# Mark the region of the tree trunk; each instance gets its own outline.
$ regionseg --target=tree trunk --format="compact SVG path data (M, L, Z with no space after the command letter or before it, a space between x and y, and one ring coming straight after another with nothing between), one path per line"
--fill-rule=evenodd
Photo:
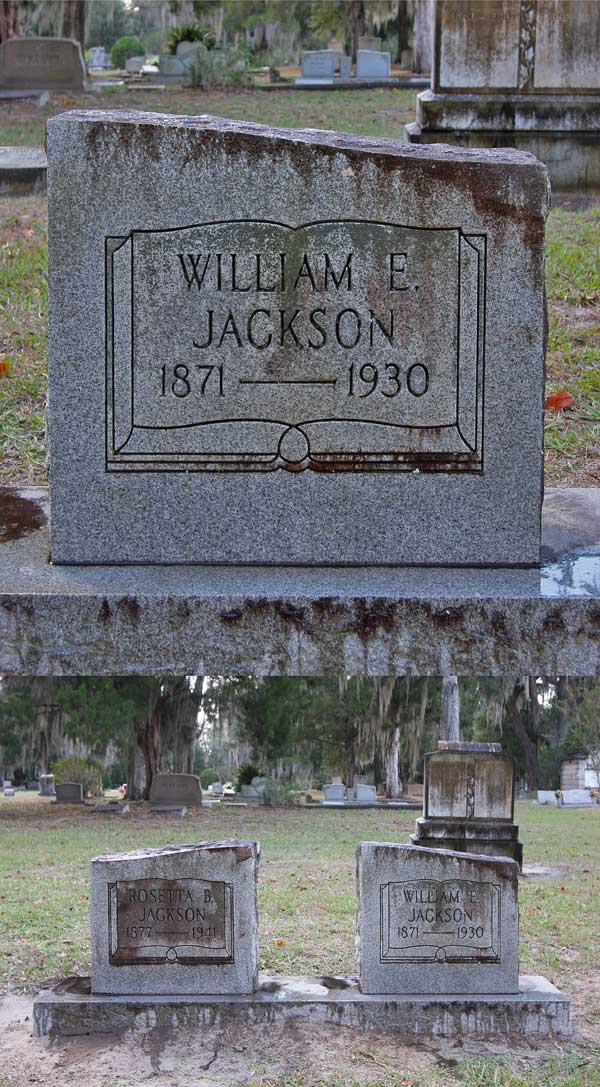
M442 676L442 711L440 725L440 740L456 742L460 740L460 699L457 675Z
M397 16L398 38L398 54L397 61L401 62L402 52L409 49L409 30L408 7L407 0L398 0L398 12Z
M87 5L86 0L64 0L63 17L62 36L68 38L72 38L80 43L83 51L85 49L86 23L86 15Z
M19 0L0 0L0 42L7 40L20 34L19 7Z
M344 782L347 788L353 788L357 769L354 737L346 741L345 752L345 778Z
M515 734L521 745L524 757L528 790L537 790L539 786L539 773L538 752L540 707L537 698L536 676L527 676L516 681L513 688L506 701L507 713Z
M153 779L156 773L160 772L162 761L161 720L160 704L156 704L149 711L147 717L140 721L136 727L136 732L138 743L143 753L145 765L145 783L144 798L148 800Z
M128 761L127 784L126 799L134 801L143 799L145 791L145 762L143 754L135 736L134 736L130 745Z
M364 26L364 5L363 0L351 0L351 55L352 63L356 65L359 38L363 32Z
M400 729L397 725L393 730L386 758L386 791L388 799L397 799L400 794L399 767L400 739Z

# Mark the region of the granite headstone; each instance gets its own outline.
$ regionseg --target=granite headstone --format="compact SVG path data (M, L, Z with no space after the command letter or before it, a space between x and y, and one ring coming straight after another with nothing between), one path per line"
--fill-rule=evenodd
M50 248L50 368L49 423L52 561L56 563L475 564L521 565L539 562L543 456L544 334L544 225L549 196L546 171L533 157L510 150L497 152L414 149L399 141L335 133L278 129L205 116L188 118L118 111L74 111L51 118L48 125Z
M73 39L44 37L36 38L22 38L12 37L0 43L0 88L14 90L26 89L57 90L82 90L85 84L86 70L80 44Z
M229 840L174 846L96 857L91 866L92 993L118 994L250 994L256 989L258 964L257 879L260 846L256 842Z
M358 851L358 936L360 985L363 993L499 994L518 993L518 865L513 860L468 855L463 853L378 842L361 842Z
M72 804L70 803L80 804L84 802L83 787L81 783L67 782L55 784L55 790L56 802L60 804Z
M149 793L149 802L153 805L179 805L200 806L202 802L202 791L199 777L193 774L177 773L160 773L153 776Z

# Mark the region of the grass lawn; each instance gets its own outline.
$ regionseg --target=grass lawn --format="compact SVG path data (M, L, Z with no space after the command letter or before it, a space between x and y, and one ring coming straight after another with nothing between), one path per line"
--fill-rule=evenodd
M0 990L34 990L50 977L89 973L89 860L96 854L181 842L237 836L259 839L262 849L259 889L261 968L270 972L316 974L355 973L355 849L361 838L406 842L416 814L370 810L346 812L219 808L179 818L159 818L143 811L125 817L100 817L89 811L56 806L35 796L19 794L15 801L0 800ZM551 878L524 878L520 884L521 936L521 972L543 974L574 998L578 1029L586 1039L574 1050L535 1073L510 1070L510 1064L475 1060L422 1082L505 1087L560 1085L572 1087L600 1087L600 833L600 808L570 811L540 808L524 802L516 805L527 865L554 866ZM313 1080L287 1080L284 1087L312 1087ZM400 1086L402 1079L380 1081Z

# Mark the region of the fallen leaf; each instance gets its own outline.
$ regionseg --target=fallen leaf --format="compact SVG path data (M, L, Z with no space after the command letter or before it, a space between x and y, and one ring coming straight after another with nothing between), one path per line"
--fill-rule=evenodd
M0 377L4 377L8 376L10 369L10 361L6 359L0 362Z
M546 410L560 411L570 407L574 402L574 397L567 390L562 390L550 395L546 400L545 404Z
M285 946L285 941L281 939L274 941L276 942L276 946L281 947Z

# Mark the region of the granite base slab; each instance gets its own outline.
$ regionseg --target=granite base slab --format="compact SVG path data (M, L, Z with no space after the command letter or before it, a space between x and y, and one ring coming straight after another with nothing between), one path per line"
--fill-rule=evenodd
M24 147L0 146L0 194L7 195L45 195L47 186L47 158L43 147Z
M595 675L600 667L600 489L547 489L543 509L543 562L541 569L348 568L180 566L96 567L54 567L48 562L47 489L0 489L0 673L28 675L201 674L312 675L367 674L552 674Z
M544 163L548 170L553 192L573 190L594 190L600 188L600 130L583 131L513 130L425 129L416 121L405 126L405 139L412 144L429 144L440 143L451 147L496 149L509 147L530 153Z
M161 1027L193 1029L300 1019L317 1023L323 1022L364 1030L386 1030L408 1037L421 1036L490 1038L496 1036L558 1037L571 1035L570 1000L542 976L520 976L518 994L473 996L415 995L365 995L360 992L356 978L340 977L261 976L258 990L250 996L98 996L89 994L89 979L71 978L54 989L39 993L34 1002L33 1025L34 1035L55 1037L139 1030Z

